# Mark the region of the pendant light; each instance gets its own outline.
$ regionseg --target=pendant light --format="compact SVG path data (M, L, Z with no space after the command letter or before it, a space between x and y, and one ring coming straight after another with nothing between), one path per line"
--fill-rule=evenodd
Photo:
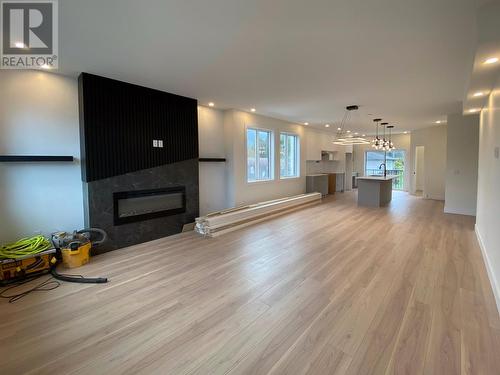
M379 122L383 120L379 118L377 118L372 120L376 123L376 136L372 141L372 147L376 149L376 150L380 149L382 140L379 137L379 132L378 134L379 126Z
M394 125L391 125L386 127L389 129L389 151L395 150L394 149L395 147L392 141L392 130L394 127Z
M387 139L386 138L386 127L388 124L387 122L383 122L382 124L381 122L381 126L383 126L383 135L382 146L382 150L387 151L389 146L389 143Z
M349 120L351 115L351 112L359 109L359 105L351 105L347 106L341 123L337 130L336 137L333 143L339 145L344 145L344 146L360 144L369 144L370 142L364 138L360 137L355 137L351 135L351 131L346 129Z

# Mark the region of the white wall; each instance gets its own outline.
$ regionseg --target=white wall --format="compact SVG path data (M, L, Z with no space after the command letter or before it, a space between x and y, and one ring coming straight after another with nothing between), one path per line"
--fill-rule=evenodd
M495 150L500 148L500 76L489 97L487 106L483 109L480 119L478 184L477 201L476 231L480 241L489 275L497 301L497 304L500 310L500 158L496 156Z
M450 114L447 118L447 153L446 176L445 199L444 211L448 213L471 215L476 215L477 189L478 161L479 143L479 115L474 115L464 116L461 114Z
M411 168L410 185L410 192L415 195L416 187L416 179L414 174L416 151L417 146L425 146L424 157L424 198L439 200L445 200L445 194L446 168L447 132L447 125L440 125L413 131L411 134L410 159L408 164Z
M0 163L0 243L37 233L49 234L57 230L71 230L84 227L83 200L79 155L78 92L76 79L45 72L25 71L0 71L0 154L74 155L75 163ZM303 126L239 111L226 111L200 106L198 110L200 157L228 158L227 163L200 163L200 215L241 204L303 193L305 189L305 143ZM278 134L280 130L298 133L301 145L301 178L280 180L278 159L275 164L275 181L251 184L246 183L245 136L245 125L257 126L272 129ZM279 138L275 137L275 149L279 150ZM225 128L226 118L230 119L229 126Z
M226 156L228 160L226 167L226 173L228 203L232 206L240 205L300 194L305 192L306 149L305 134L303 126L276 119L235 110L229 110L224 114L225 144ZM246 177L246 127L257 127L272 130L274 134L275 161L274 166L274 180L270 181L248 183ZM301 158L300 163L300 177L296 178L284 179L279 178L279 131L294 133L299 136Z
M423 191L424 187L424 161L425 147L423 146L418 146L416 147L415 158L415 186L416 190L421 191Z
M0 71L0 155L70 155L76 158L75 163L0 163L0 243L39 233L48 234L57 230L70 230L83 228L83 198L79 156L78 93L76 80L45 72L25 71Z
M410 134L397 134L392 136L392 139L396 149L405 151L405 179L404 183L405 189L403 190L407 191L410 183L410 175L413 171L412 166L410 166ZM359 173L359 176L365 176L365 152L372 149L371 145L355 145L353 148L353 171Z
M226 163L218 162L200 162L199 167L199 185L200 215L205 215L211 212L215 212L229 207L229 203L226 196ZM200 158L225 158L224 129L224 112L219 110L202 106L198 106L199 153Z

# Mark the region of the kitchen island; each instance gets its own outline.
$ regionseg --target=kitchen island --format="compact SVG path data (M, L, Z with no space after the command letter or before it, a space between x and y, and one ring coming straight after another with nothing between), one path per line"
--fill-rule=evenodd
M358 191L358 206L379 207L387 205L392 199L392 180L398 176L367 176L365 177L357 177Z

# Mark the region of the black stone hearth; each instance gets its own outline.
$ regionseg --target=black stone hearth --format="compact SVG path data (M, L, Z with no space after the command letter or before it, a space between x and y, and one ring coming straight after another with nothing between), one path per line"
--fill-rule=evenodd
M134 172L90 182L84 184L86 202L85 203L85 212L86 226L102 228L109 234L109 242L96 250L100 253L160 238L181 232L184 224L192 223L199 213L198 176L198 158L149 169ZM162 217L118 225L114 224L114 193L118 192L165 188L183 186L186 190L186 203L185 212Z

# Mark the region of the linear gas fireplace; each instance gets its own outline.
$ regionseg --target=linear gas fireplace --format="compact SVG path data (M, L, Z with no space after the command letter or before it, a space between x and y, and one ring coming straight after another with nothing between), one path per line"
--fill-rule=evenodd
M165 188L119 192L113 193L114 209L114 225L118 225L178 214L186 212L186 190L184 186L174 186Z
M109 241L95 249L95 254L143 243L183 232L184 225L193 223L199 215L199 169L197 100L89 74L83 72L79 78L80 135L85 222L85 226L101 228L107 232Z

